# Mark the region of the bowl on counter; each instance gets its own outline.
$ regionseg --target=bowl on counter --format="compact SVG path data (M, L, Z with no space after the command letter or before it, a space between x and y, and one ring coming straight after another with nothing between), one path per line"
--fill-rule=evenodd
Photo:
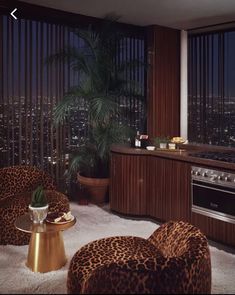
M155 150L155 146L146 146L146 149L151 151Z

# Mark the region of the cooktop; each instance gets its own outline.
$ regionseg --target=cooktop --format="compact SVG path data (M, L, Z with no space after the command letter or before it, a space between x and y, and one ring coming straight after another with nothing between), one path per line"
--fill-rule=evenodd
M192 156L202 158L215 160L220 161L228 162L233 163L235 163L235 152L217 152L205 151L207 152L203 152L191 153L190 156Z

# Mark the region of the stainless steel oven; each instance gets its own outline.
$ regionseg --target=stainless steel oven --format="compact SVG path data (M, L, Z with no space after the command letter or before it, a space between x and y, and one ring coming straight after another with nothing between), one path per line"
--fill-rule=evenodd
M191 170L191 184L192 206L192 210L193 212L235 224L235 174L222 171L193 166Z

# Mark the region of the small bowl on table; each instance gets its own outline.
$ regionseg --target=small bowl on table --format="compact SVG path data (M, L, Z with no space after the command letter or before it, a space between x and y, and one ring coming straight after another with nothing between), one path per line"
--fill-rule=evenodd
M155 146L146 146L146 149L150 151L154 151L155 150Z

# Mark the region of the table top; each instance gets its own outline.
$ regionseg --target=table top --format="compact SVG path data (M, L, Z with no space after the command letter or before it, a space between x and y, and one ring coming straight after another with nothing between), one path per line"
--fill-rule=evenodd
M55 224L49 223L46 221L45 221L41 224L34 224L30 219L30 217L28 213L17 218L15 222L15 227L20 230L24 232L30 233L34 232L35 233L51 233L61 231L68 229L73 226L76 222L76 218L75 216L73 220L63 224Z

